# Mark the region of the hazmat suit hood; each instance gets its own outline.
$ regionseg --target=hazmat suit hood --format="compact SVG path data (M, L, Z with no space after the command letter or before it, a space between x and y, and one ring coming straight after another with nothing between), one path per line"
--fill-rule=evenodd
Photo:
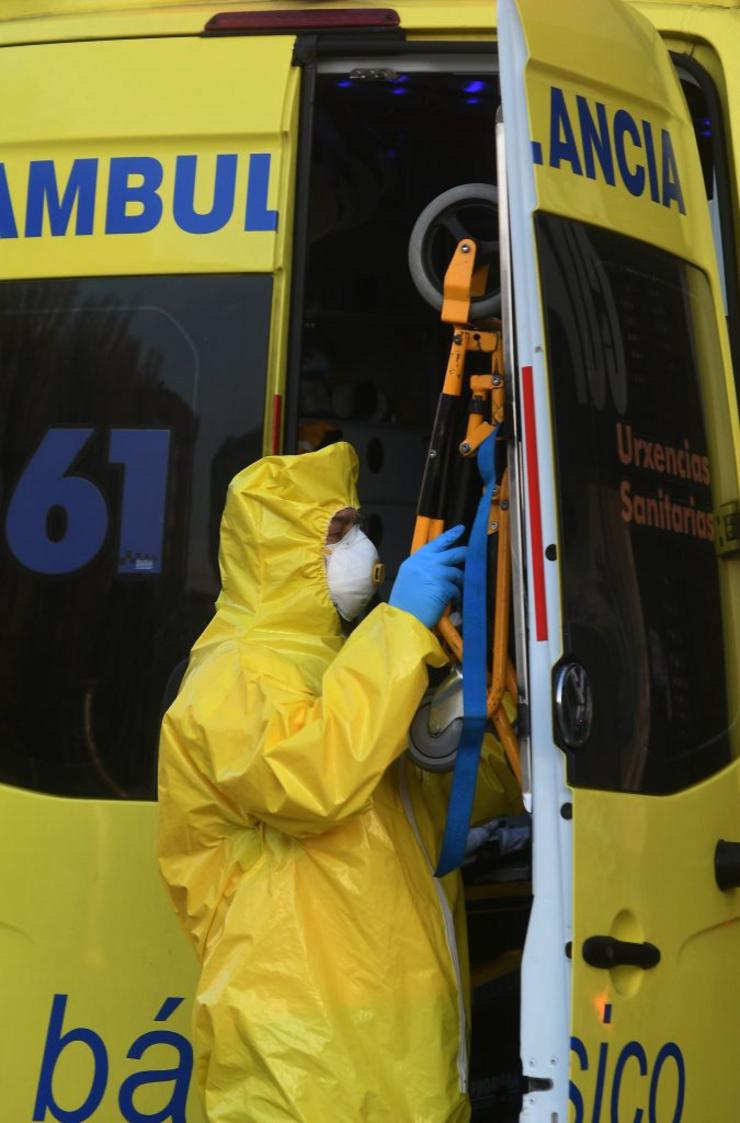
M339 616L329 596L323 552L330 520L339 509L359 506L356 488L358 462L354 448L342 441L318 451L302 455L266 457L240 472L230 483L221 525L219 561L223 589L217 601L215 618L197 642L194 651L232 636L245 637L299 658L313 685L320 680L321 672L343 644Z

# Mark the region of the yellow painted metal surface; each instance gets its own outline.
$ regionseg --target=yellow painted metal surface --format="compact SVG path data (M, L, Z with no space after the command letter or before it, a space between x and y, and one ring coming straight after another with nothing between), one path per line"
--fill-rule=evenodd
M100 1122L140 1119L131 1111L128 1098L143 1115L154 1115L172 1102L179 1104L181 1121L190 1077L190 1013L197 966L164 893L155 864L156 805L60 799L4 787L0 789L1 824L0 869L3 897L0 918L0 956L3 1017L0 1021L0 1100L2 1119L16 1123L59 1118L52 1105L71 1113L67 1118ZM203 1117L194 1091L187 1107L187 1123L200 1123ZM172 1070L145 1084L139 1079L157 1070Z
M155 35L198 35L214 13L233 10L240 11L293 10L315 7L325 9L389 7L398 12L403 28L413 34L423 33L435 37L456 37L473 33L489 37L495 26L495 4L488 0L458 0L454 5L444 0L402 0L401 4L383 0L360 3L354 0L319 0L315 3L266 0L215 0L192 4L177 0L162 0L154 5L148 0L105 0L89 5L80 0L48 0L41 10L29 0L8 0L0 16L0 43L28 43L69 39L92 39L112 37L141 37Z
M580 4L543 5L542 17L528 26L527 37L530 57L525 70L532 142L539 146L539 160L535 157L538 204L541 209L593 223L647 241L700 266L714 258L703 184L695 155L695 142L679 84L665 49L653 46L651 28L639 26L636 35L628 7L619 0L599 5L600 20L584 25ZM599 158L596 143L586 141L592 131L610 137L615 156L610 175ZM556 67L543 60L558 58ZM578 20L578 34L573 25Z
M648 3L637 3L634 7L649 20L662 36L671 50L688 54L706 69L716 85L723 112L731 177L731 190L736 214L738 202L738 184L740 180L740 148L737 137L740 124L740 12L735 5L730 9L717 6L707 7L685 3Z
M47 0L42 5L30 0L5 0L0 13L0 44L14 44L114 38L132 38L159 35L196 35L202 32L209 18L215 13L235 11L297 10L319 6L323 9L388 7L398 12L402 27L412 36L455 38L473 35L489 38L496 27L496 0L460 0L453 4L443 0L331 0L208 0L190 3L185 0L100 0L88 4L83 0ZM637 5L660 30L686 31L711 40L711 34L702 35L703 21L726 18L737 19L740 0L710 0L704 4L690 0L645 0Z
M17 237L5 230L0 276L21 277L192 272L274 272L284 265L285 241L280 230L280 216L288 214L292 167L287 153L297 91L298 72L290 66L292 39L288 37L217 40L183 39L54 44L4 50L0 70L0 102L18 107L0 123L0 142ZM217 157L221 156L220 208L207 232L194 232L191 211L207 214L214 205ZM36 223L32 202L44 170L34 164L51 160L42 224ZM77 184L76 200L67 218L51 225L49 210ZM188 182L189 158L195 157L195 194Z
M581 790L574 792L574 939L573 1034L579 1040L572 1055L572 1074L584 1112L574 1108L573 1121L589 1121L601 1088L604 1118L609 1118L610 1100L616 1095L620 1120L632 1120L641 1107L647 1120L652 1088L656 1098L656 1120L733 1122L737 1105L732 1093L737 1049L737 1013L740 1008L740 890L721 892L714 881L714 850L719 839L739 839L740 762L736 761L728 769L695 788L670 796L648 797ZM598 934L639 942L646 940L660 948L661 960L656 968L619 967L609 971L586 966L579 952L584 938ZM684 1072L684 1107L679 1116L679 1069ZM630 1042L638 1042L641 1050L626 1051Z

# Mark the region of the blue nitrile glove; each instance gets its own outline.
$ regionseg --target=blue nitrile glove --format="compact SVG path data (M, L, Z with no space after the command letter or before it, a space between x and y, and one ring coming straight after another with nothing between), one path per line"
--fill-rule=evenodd
M447 604L451 601L458 598L462 590L463 570L467 547L452 545L464 533L465 527L459 524L422 547L404 561L400 567L389 597L389 604L412 614L430 629L434 627L442 615Z

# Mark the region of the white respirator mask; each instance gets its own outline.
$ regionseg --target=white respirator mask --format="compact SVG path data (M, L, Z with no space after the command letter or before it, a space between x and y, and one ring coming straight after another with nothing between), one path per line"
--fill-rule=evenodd
M354 525L338 543L326 546L325 563L330 598L342 618L347 621L352 621L360 614L370 600L377 586L383 579L383 570L376 548L359 527Z

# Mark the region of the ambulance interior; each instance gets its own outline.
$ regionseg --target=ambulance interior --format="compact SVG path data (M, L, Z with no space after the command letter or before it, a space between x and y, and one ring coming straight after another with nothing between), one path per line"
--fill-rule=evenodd
M428 443L453 331L420 295L409 268L409 238L419 215L436 197L460 185L496 183L495 118L500 95L492 58L478 55L442 63L439 58L327 64L317 74L305 220L304 267L298 276L303 314L293 359L300 364L297 395L289 404L288 447L310 450L339 438L353 443L360 457L360 497L369 532L386 566L385 598L401 561L408 554ZM501 857L499 841L493 840L465 870L470 965L473 990L470 1088L476 1122L518 1120L523 1090L519 1054L519 966L531 902L527 823L515 851ZM462 232L489 242L498 239L496 206L469 205L445 214L430 232L428 268L440 279ZM462 497L454 484L449 524L463 517L470 526L480 486ZM468 402L462 400L455 444L464 436ZM498 263L493 261L489 289L498 289Z

